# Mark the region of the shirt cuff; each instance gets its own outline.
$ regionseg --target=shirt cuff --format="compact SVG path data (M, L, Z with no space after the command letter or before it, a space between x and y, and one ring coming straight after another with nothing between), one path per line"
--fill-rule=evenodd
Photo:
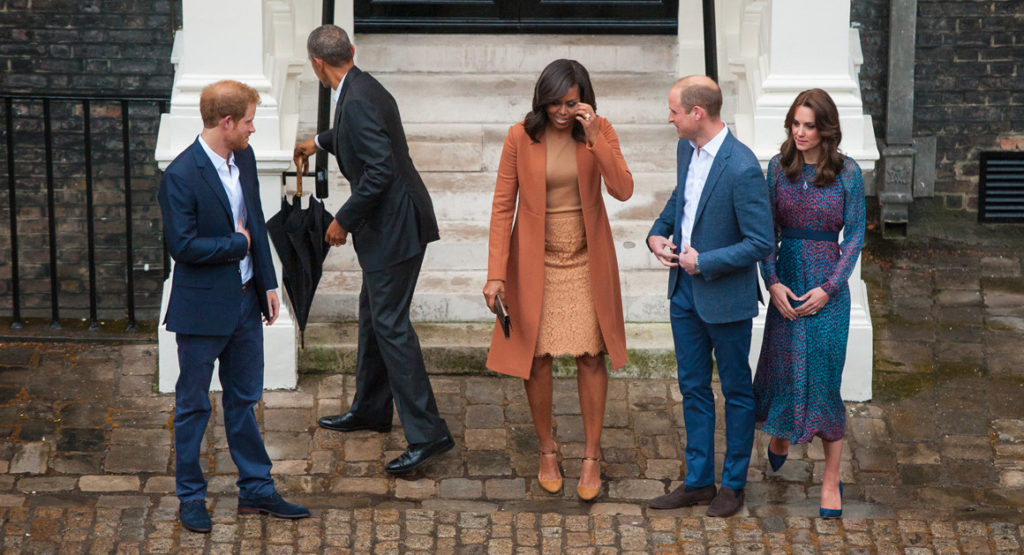
M320 144L317 136L315 134L314 137L314 142L317 148L321 150L323 150L323 148Z

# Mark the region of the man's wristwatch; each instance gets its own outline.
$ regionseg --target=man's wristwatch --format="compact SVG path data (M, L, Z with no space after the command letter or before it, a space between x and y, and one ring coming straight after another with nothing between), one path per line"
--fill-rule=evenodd
M699 264L699 254L695 259L695 264L694 262L695 269L695 273L697 274L701 273L700 267Z

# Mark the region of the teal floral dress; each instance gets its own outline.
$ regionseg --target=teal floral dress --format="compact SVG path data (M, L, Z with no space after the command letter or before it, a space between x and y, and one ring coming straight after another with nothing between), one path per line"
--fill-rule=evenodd
M760 264L766 287L781 282L799 296L819 286L830 296L826 305L813 316L799 317L792 322L784 318L774 305L769 304L762 347L754 381L756 420L763 432L798 444L807 443L816 435L830 441L842 439L845 434L845 409L840 396L841 377L845 361L849 329L851 301L848 283L863 245L865 226L864 184L860 167L848 156L835 182L822 188L812 183L817 173L817 165L805 165L799 178L794 181L787 179L780 162L781 155L777 155L769 162L768 181L776 232L776 248ZM837 241L841 230L843 234L842 242Z

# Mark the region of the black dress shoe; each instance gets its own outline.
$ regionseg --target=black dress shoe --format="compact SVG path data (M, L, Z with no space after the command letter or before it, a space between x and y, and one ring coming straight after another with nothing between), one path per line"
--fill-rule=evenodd
M257 498L239 498L238 503L238 513L245 514L266 513L280 518L295 519L310 517L310 511L305 507L287 502L276 492L268 496Z
M647 506L653 509L672 509L710 503L716 494L716 487L712 484L704 487L694 488L689 488L684 485L679 486L676 490L650 500Z
M386 465L386 471L391 474L403 474L411 471L429 461L432 457L451 450L454 446L454 442L450 434L438 440L431 442L409 445L403 453Z
M374 423L363 419L350 412L344 414L321 417L318 421L318 425L323 428L337 431L346 432L361 430L369 430L386 433L391 431L392 426L391 422L383 423Z
M744 492L742 489L735 491L727 487L723 486L710 504L706 512L707 516L718 517L728 517L734 515L742 507L744 500Z
M202 533L209 533L212 527L212 523L206 508L205 498L199 500L185 501L180 503L179 512L179 517L184 528L193 532Z

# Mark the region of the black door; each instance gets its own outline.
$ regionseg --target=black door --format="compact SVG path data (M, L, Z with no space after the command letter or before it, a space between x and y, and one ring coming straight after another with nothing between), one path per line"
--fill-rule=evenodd
M634 0L630 1L586 0L356 0L354 4L355 32L493 33L662 34L677 34L678 0Z

